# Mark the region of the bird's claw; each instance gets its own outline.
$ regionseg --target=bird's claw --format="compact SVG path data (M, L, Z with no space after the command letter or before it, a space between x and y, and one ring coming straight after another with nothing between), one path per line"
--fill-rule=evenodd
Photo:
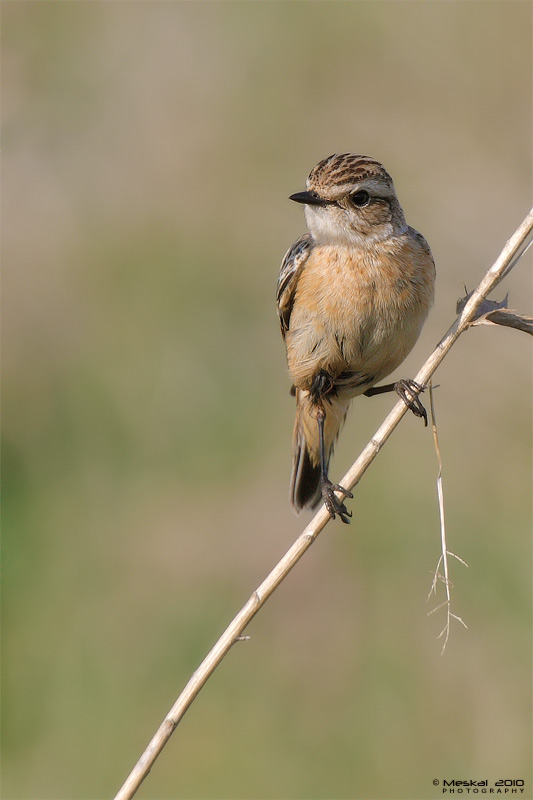
M331 483L328 479L322 481L321 489L324 503L332 519L338 515L344 524L348 524L352 516L352 512L348 511L344 503L334 492L340 492L344 497L352 498L354 494L340 485Z
M394 389L406 405L413 413L416 416L424 419L425 427L429 424L426 410L419 398L419 393L423 392L425 388L412 379L403 379L394 384Z

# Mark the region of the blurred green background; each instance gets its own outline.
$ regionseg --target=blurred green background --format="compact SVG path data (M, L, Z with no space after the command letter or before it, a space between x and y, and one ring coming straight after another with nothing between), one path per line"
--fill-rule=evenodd
M355 151L381 159L392 174L407 218L432 245L438 271L436 303L419 342L398 376L411 377L453 320L456 299L475 286L527 212L531 201L531 4L520 2L223 2L24 2L2 6L3 40L4 491L3 600L3 796L11 799L112 797L207 649L310 518L294 516L287 502L293 407L274 303L277 269L286 249L304 229L303 210L288 201L317 161L334 152ZM426 798L443 796L432 779L524 779L531 798L531 354L529 337L506 329L477 328L463 337L435 376L450 548L470 564L451 563L454 609L470 627L454 626L447 652L440 656L443 610L429 617L426 597L440 549L435 482L437 468L430 430L408 415L356 491L351 527L332 523L247 630L252 640L234 647L186 716L138 794L142 798ZM331 473L339 480L395 401L385 396L355 401ZM495 294L526 313L531 310L530 258L525 258Z

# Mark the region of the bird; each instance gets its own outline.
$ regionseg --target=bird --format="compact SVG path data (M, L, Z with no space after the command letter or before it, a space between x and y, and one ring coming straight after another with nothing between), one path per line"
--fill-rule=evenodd
M312 168L304 190L291 195L289 199L304 206L308 232L298 238L283 257L277 284L276 303L296 408L293 438L293 460L289 496L295 512L324 503L331 517L348 524L352 515L343 500L354 497L350 491L331 481L328 473L331 454L353 397L396 391L412 411L427 423L427 414L418 396L424 388L409 378L381 386L376 385L400 366L416 342L434 299L435 263L427 240L407 223L391 177L379 161L364 155L345 153L328 156Z

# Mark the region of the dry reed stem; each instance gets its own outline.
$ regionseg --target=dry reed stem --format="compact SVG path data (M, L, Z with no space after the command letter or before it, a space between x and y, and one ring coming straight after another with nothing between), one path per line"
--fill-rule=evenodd
M194 673L151 740L116 796L114 800L131 800L183 716L207 680L252 619L270 596L315 540L331 518L323 505L291 547L256 590L226 629ZM477 288L471 295L457 318L414 378L416 382L425 386L441 362L459 337L474 320L477 308L498 283L510 272L529 245L527 241L533 231L533 207L522 223L505 245L499 257L485 275ZM350 490L357 484L408 409L403 401L399 400L378 430L341 481L342 485Z

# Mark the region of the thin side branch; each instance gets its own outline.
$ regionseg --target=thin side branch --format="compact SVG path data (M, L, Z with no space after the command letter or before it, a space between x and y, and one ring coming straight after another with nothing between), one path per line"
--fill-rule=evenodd
M328 512L323 505L288 551L256 590L229 625L194 673L162 723L116 796L114 800L131 800L178 724L204 684L259 610L315 540L330 519ZM485 275L477 288L471 295L457 318L415 377L416 382L425 386L458 338L470 325L475 318L478 307L493 289L514 266L522 255L533 232L533 208L506 244L497 260ZM408 409L400 399L340 483L350 490L357 484Z
M439 580L443 581L445 588L446 600L427 614L429 615L442 606L446 606L446 622L444 627L437 638L444 637L441 654L444 654L450 634L451 620L456 618L466 629L467 627L463 620L451 611L451 590L453 586L449 577L448 556L454 557L467 567L466 562L448 550L447 546L442 477L442 460L440 450L437 427L432 383L430 379L429 386L430 410L434 443L438 464L437 487L441 540L441 553L434 574L430 591L428 595L428 601L432 594L437 595L437 585ZM440 572L441 563L443 567L443 573Z

